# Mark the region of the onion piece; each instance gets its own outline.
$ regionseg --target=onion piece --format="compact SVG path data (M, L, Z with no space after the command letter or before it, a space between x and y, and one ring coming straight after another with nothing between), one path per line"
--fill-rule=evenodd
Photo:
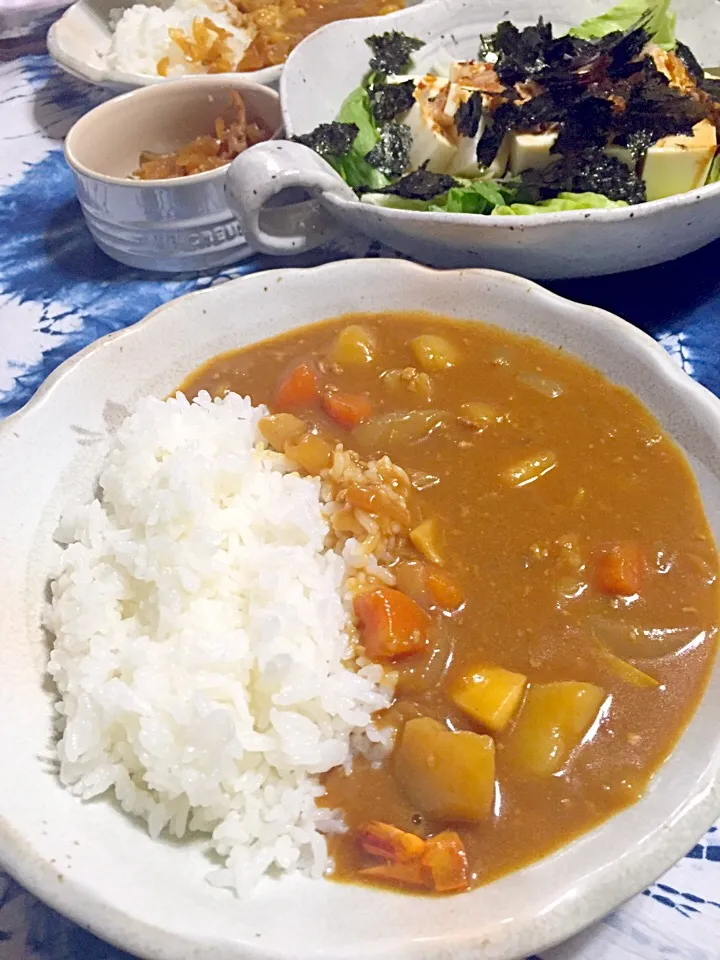
M545 397L553 399L562 395L564 391L563 386L558 382L533 372L521 372L517 377L517 381L521 384L527 386Z

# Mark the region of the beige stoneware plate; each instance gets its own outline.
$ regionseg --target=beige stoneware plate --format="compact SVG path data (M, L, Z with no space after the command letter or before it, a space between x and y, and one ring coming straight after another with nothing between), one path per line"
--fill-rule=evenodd
M720 671L717 667L694 719L641 802L543 861L466 895L429 899L299 878L265 882L246 903L204 882L209 865L202 843L151 842L144 829L104 800L84 805L61 788L55 776L51 730L52 692L44 677L48 646L39 623L49 575L59 551L51 539L61 507L72 497L90 497L108 434L142 394L166 395L194 367L215 354L315 320L351 311L421 309L485 321L562 346L633 390L685 449L700 484L706 511L716 537L720 537L720 401L684 375L653 340L615 316L562 299L523 279L487 271L438 272L395 260L345 261L311 270L286 270L257 274L172 301L133 327L100 340L60 367L27 407L0 426L0 862L26 887L68 916L129 951L154 960L465 960L509 960L527 957L581 930L654 880L689 849L720 812Z

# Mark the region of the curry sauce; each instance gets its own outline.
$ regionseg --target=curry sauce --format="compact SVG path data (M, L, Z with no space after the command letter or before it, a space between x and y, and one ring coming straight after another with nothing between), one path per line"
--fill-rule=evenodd
M425 604L428 627L421 646L378 654L397 675L396 702L378 723L395 731L395 749L381 763L358 756L349 775L338 769L326 776L325 805L342 809L349 831L329 839L337 879L392 882L394 867L383 876L376 845L362 841L368 821L378 821L425 840L449 830L460 838L471 884L483 883L546 854L638 799L681 733L701 697L715 653L719 606L717 553L692 473L680 449L632 394L564 351L493 327L420 313L338 317L213 359L182 385L186 394L239 392L277 412L278 384L301 364L325 392L322 404L301 399L295 412L317 435L368 458L386 455L407 472L413 486L411 542L390 561L398 591L424 607L418 577L438 576L447 601ZM441 757L425 734L438 732L437 720L444 734L473 733L477 757L494 755L483 813L445 806L415 778L418 759ZM370 616L356 603L361 641ZM480 768L468 766L458 798ZM502 692L488 708L487 690ZM420 745L411 752L410 730Z

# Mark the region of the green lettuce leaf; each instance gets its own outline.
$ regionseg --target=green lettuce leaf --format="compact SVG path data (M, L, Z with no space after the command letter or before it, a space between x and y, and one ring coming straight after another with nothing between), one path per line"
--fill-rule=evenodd
M720 182L720 152L715 157L713 162L711 165L706 183L709 184L717 182Z
M350 150L343 157L331 161L332 165L348 184L354 188L364 187L374 190L382 188L390 182L387 176L366 162L365 156L378 142L380 135L371 113L368 93L364 87L360 87L350 93L343 103L337 118L338 122L357 124L358 133Z
M490 181L459 179L459 185L450 189L446 194L427 200L409 199L393 195L368 193L363 196L363 201L379 206L408 210L450 213L460 213L484 215L492 213L497 207L506 205L515 195L516 188L514 184L505 185Z
M536 204L516 203L497 207L492 211L493 215L508 216L530 215L564 211L588 209L610 209L628 207L627 202L622 200L614 201L609 199L603 195L588 192L584 193L576 193L560 192L556 198L541 201Z
M469 181L461 186L450 189L447 195L447 199L442 206L445 212L456 213L488 214L498 206L506 205L509 198L496 184L490 181Z
M365 193L361 198L363 202L386 208L419 211L445 211L436 202L438 198L428 201L429 200L410 199L391 194L387 194Z
M615 31L628 31L642 16L646 10L653 10L653 15L649 27L649 31L654 42L665 49L674 49L676 41L675 30L677 16L670 11L670 0L625 0L602 15L587 20L569 31L570 35L589 40L600 38Z

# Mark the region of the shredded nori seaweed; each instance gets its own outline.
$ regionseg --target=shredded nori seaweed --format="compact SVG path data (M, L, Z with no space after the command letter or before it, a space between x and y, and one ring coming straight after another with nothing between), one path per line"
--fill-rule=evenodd
M372 86L369 93L371 111L376 122L382 124L393 120L401 113L405 112L411 108L414 102L414 92L415 86L412 79L404 82L391 84L381 83Z
M711 98L715 102L720 103L720 78L704 78L701 87Z
M366 162L389 176L399 176L403 174L408 166L410 150L412 143L412 135L410 129L404 124L392 122L383 127L379 140L365 158Z
M579 85L588 85L599 74L614 76L618 71L623 72L630 61L637 57L649 39L648 27L652 13L648 11L632 28L624 33L617 31L595 40L588 40L568 35L554 39L551 26L540 17L537 24L520 30L507 20L499 24L490 44L497 53L496 72L501 81L508 85L536 78L548 87L556 83L566 86L569 82Z
M482 116L483 106L482 94L478 91L474 91L468 100L462 103L457 110L455 117L455 125L459 135L473 139L477 134Z
M545 92L519 105L512 100L502 100L489 119L487 128L477 145L477 159L479 164L486 167L492 163L506 133L512 130L527 132L540 132L546 129L552 124L559 124L565 119L567 108L557 100L553 92Z
M689 75L699 87L704 79L704 71L694 55L688 46L680 41L677 41L674 52L684 65Z
M650 59L643 61L643 82L634 84L625 109L613 116L612 132L620 136L646 132L654 141L670 135L691 135L693 126L707 116L707 107L697 98L682 93L678 88L671 86L666 76L658 70Z
M495 158L501 146L506 130L502 125L494 124L483 132L483 136L479 139L476 150L476 157L479 165L483 167L489 167Z
M403 73L408 69L411 63L411 54L423 46L425 42L397 31L392 31L379 35L375 35L367 38L366 42L373 52L373 56L370 61L370 69L386 75Z
M612 124L613 105L610 100L598 97L588 96L582 98L567 109L557 140L552 148L553 152L566 154L581 151L592 146L602 146L607 143Z
M424 166L376 192L387 194L396 195L406 199L429 200L445 193L452 188L458 185L456 180L449 175L433 173L426 170Z
M294 141L312 149L325 159L341 157L349 151L359 131L358 125L351 123L331 122L319 125L310 133L293 137Z
M495 69L498 76L503 82L510 85L530 78L542 72L548 66L547 53L552 42L552 26L544 22L541 16L536 25L526 27L521 31L509 21L499 23L492 42L498 57Z
M637 161L644 157L651 145L655 142L652 134L646 130L641 130L619 138L615 142L622 146L626 147L632 155L633 159Z
M602 194L612 200L623 200L633 205L646 200L645 184L640 177L619 159L607 156L600 146L560 158L542 170L533 169L523 172L520 177L521 185L536 199L548 199L554 197L560 192L582 193L587 192Z
M592 42L568 37L553 40L551 27L540 20L537 26L520 31L510 23L500 24L495 44L502 55L497 68L516 82L521 69L525 71L522 80L534 79L541 84L542 92L523 103L516 102L514 87L497 99L486 131L477 146L478 163L488 167L495 157L505 135L508 131L535 132L558 130L558 138L552 151L566 157L565 170L570 169L577 154L578 177L585 176L585 156L588 149L614 143L628 147L636 160L641 157L652 143L666 136L691 134L693 126L713 111L706 98L690 95L673 86L649 56L639 58L646 39L646 17L624 34L618 32ZM699 69L689 50L681 49L692 74Z

